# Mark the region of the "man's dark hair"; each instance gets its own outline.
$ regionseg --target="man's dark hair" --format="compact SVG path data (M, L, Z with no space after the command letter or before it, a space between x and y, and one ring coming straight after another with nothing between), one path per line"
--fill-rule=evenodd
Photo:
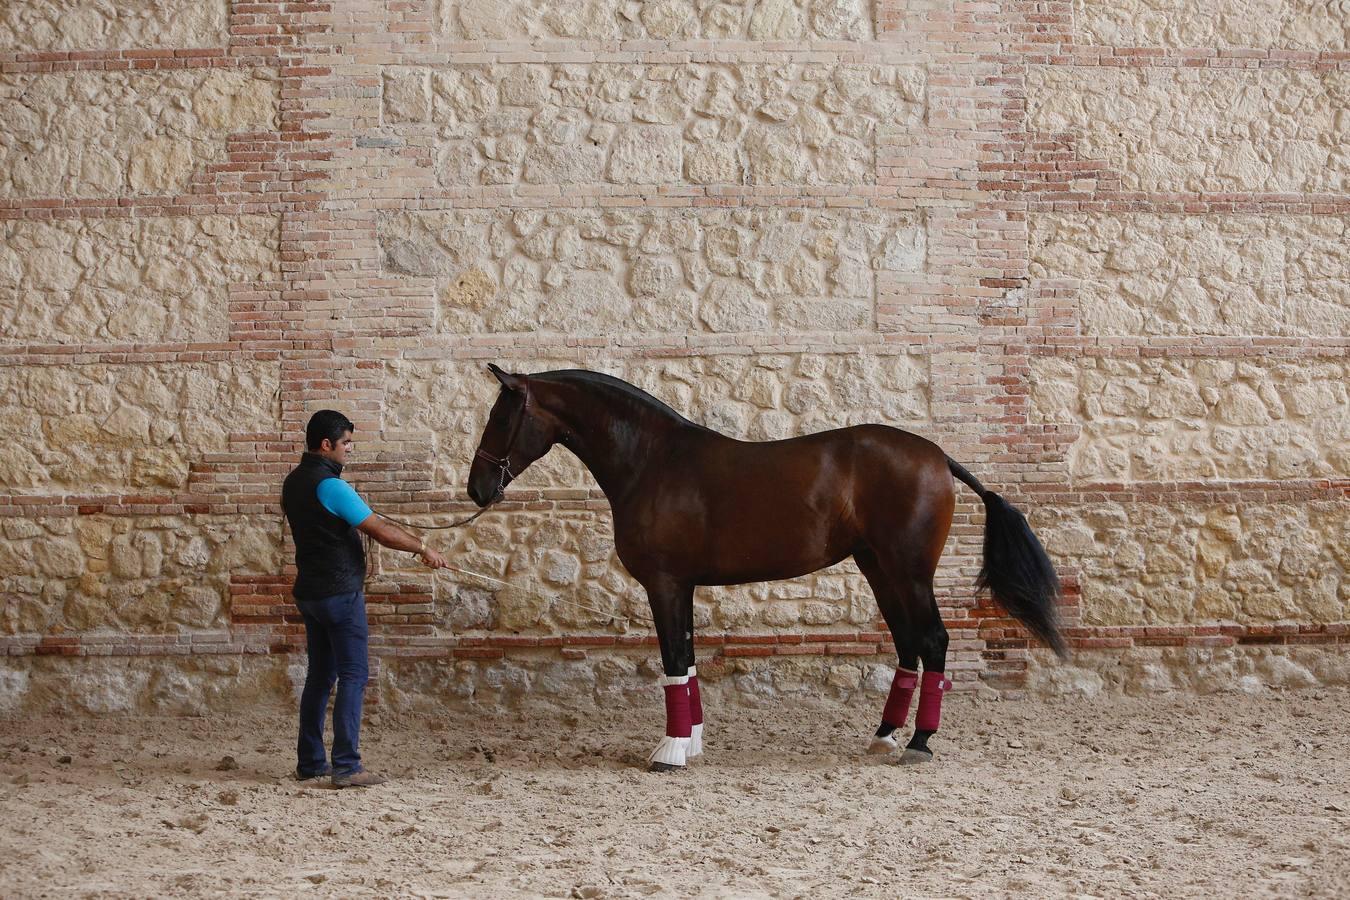
M306 427L306 436L307 450L318 451L323 440L328 439L335 445L340 441L345 433L354 431L354 425L346 416L339 412L325 409L314 413L309 420Z

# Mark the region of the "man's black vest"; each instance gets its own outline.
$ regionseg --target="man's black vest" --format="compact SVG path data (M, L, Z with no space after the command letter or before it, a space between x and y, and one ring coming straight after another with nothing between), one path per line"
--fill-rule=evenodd
M293 591L296 600L310 600L359 591L363 588L366 569L365 553L357 529L327 510L318 500L317 487L324 479L340 476L342 465L308 451L284 481L281 502L295 542L297 575Z

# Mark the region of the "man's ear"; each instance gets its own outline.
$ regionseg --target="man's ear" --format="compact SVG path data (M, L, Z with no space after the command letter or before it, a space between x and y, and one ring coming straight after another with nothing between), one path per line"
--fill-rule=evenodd
M525 376L508 373L503 370L494 364L488 363L488 369L506 389L519 392L524 390L526 385L525 380Z

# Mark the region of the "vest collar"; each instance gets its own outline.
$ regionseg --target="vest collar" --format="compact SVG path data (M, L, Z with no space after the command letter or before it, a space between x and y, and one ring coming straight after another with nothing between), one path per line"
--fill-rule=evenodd
M329 472L335 477L340 475L343 469L343 465L320 455L307 451L302 456L301 464L306 466L322 468Z

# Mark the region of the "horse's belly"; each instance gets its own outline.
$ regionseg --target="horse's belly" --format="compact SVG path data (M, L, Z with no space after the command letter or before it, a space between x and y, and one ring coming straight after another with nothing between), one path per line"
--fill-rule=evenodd
M737 468L734 477L705 477L698 491L673 487L652 493L642 503L614 513L621 560L640 581L646 573L670 576L687 583L711 585L736 584L793 578L833 565L853 553L859 536L836 478L829 469L814 465L808 469L784 467L757 468L764 477L749 479Z
M735 585L791 579L807 575L835 564L848 557L850 553L842 553L832 557L822 557L817 561L796 565L787 564L782 561L767 562L758 566L751 564L736 566L728 566L718 571L709 571L697 579L696 583L704 585Z
M699 583L710 584L736 584L793 578L808 574L837 563L849 556L853 549L851 541L844 540L835 530L820 523L814 526L779 520L727 530L716 543L706 547L705 568Z

